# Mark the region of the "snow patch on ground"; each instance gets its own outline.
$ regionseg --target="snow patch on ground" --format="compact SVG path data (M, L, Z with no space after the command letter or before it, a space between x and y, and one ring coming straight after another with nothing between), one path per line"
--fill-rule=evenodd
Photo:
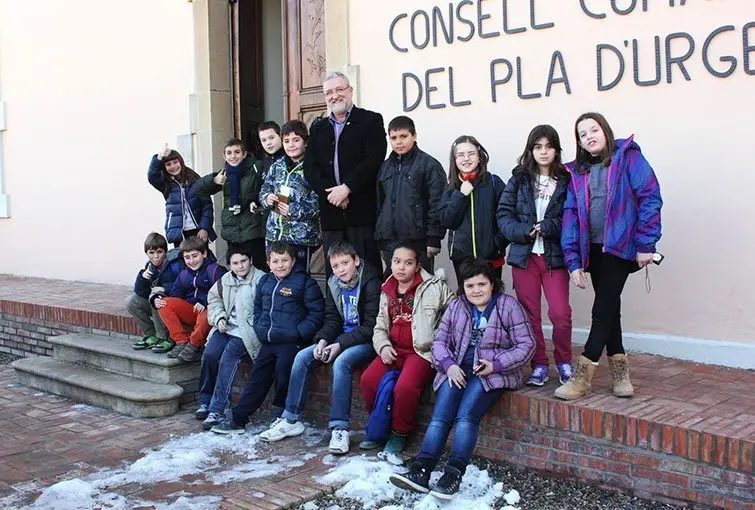
M278 456L262 459L257 451L260 440L258 434L267 427L255 427L247 430L247 434L226 436L209 433L201 433L172 438L157 448L145 451L143 456L134 462L119 468L100 471L84 477L63 481L46 488L33 504L25 508L29 510L72 510L98 508L117 510L133 508L137 501L129 500L117 494L119 487L131 484L151 485L158 482L179 481L185 475L203 474L206 481L219 485L241 480L270 476L304 465L306 460L317 456L310 451L288 457ZM169 505L162 504L155 507L160 510L208 510L218 508L218 503L223 499L216 496L191 497L185 493L176 493L177 499ZM24 488L18 484L15 496L0 499L0 508L19 508L24 495L37 490L37 486L29 485ZM326 437L327 431L318 433L309 427L306 434L312 439ZM72 406L80 410L96 409L89 406Z
M494 483L486 470L481 470L472 465L468 467L461 484L460 491L452 501L446 502L439 500L432 496L407 491L394 486L389 480L390 474L406 472L406 469L376 458L363 455L345 460L330 470L328 474L314 478L320 484L336 484L346 482L346 484L336 492L336 496L359 500L365 509L394 510L492 510L494 502L503 495L502 482ZM442 473L436 470L431 477L431 487L440 477Z

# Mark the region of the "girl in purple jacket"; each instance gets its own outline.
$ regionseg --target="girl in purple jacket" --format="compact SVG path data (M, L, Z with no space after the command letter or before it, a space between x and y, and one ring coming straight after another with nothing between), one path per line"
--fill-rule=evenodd
M523 385L522 369L534 355L535 347L534 335L525 311L515 298L502 292L503 285L488 261L468 260L461 264L459 270L461 281L459 296L450 303L444 314L432 346L433 363L437 371L433 387L437 394L434 410L419 453L407 474L391 474L390 481L399 487L425 493L429 492L440 499L449 500L458 492L461 480L477 442L479 424L483 416L498 400L505 389L517 389ZM443 475L430 492L429 478L442 453L451 428L456 425L452 449Z
M583 354L576 361L572 378L556 390L555 397L567 400L579 398L589 391L593 375L604 348L607 353L613 380L613 394L619 397L631 397L633 393L626 356L623 348L620 318L620 296L629 274L652 263L656 244L661 236L661 215L662 200L658 182L652 168L642 155L639 147L632 139L615 140L612 130L603 116L597 113L584 113L575 122L577 153L575 161L566 165L572 177L565 202L561 242L565 260L573 283L580 288L587 288L586 272L590 273L595 296L592 311L592 324Z

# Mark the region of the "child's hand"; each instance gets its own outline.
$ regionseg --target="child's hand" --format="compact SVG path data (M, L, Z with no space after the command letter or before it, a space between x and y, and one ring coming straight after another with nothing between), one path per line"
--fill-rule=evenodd
M152 269L152 265L151 264L141 273L141 277L145 279L146 280L151 280L153 274L151 270Z
M454 384L457 388L462 389L466 387L466 377L464 372L458 365L454 364L449 367L446 373L447 377L448 375L449 386L453 388Z
M162 160L170 154L171 150L167 142L166 142L163 148L159 151L158 150L157 156L158 160Z
M466 196L470 195L474 189L474 185L469 181L465 181L461 184L460 191L460 192L464 194Z
M272 207L277 201L278 203L278 198L276 194L272 193L270 193L265 197L265 201L268 206Z
M393 347L389 345L387 345L382 348L380 352L380 356L382 361L385 365L391 365L396 362L397 357L397 353Z
M324 348L327 347L327 341L323 339L319 340L313 351L313 355L314 359L320 361L322 357L322 353Z
M587 284L587 279L585 273L583 269L577 269L571 272L571 277L572 283L574 283L578 288L585 289Z
M197 302L194 306L193 308L196 313L201 313L205 310L205 306L201 303Z
M207 230L203 229L200 229L197 234L197 238L198 237L203 241L206 243L206 241L207 243L209 238Z
M489 375L493 373L493 363L489 361L480 359L477 366L475 367L474 374L480 377Z
M166 306L166 301L161 297L154 299L154 304L155 308L160 309Z
M213 178L213 182L218 185L222 186L226 183L227 179L225 169L223 169Z
M288 216L289 214L289 204L278 202L277 207L279 213L283 216Z
M227 324L226 318L222 318L217 321L217 329L222 333L226 333L228 329Z
M338 343L334 343L329 345L322 350L322 357L321 359L323 363L329 363L335 360L338 355L340 354L341 350L341 345Z

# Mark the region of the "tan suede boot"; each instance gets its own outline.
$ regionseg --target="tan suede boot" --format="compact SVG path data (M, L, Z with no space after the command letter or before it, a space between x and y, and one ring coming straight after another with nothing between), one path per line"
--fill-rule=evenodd
M611 371L613 382L613 392L616 397L632 397L634 392L633 387L630 381L628 363L627 358L625 354L617 354L608 357L609 366Z
M573 400L583 396L590 390L592 378L597 367L593 362L581 354L574 365L574 372L571 378L567 382L555 390L555 397L565 400Z

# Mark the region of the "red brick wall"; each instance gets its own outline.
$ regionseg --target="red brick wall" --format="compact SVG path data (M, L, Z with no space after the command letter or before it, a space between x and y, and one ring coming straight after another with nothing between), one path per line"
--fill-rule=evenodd
M109 322L106 318L92 321L87 326L87 317L83 317L75 324L53 320L53 316L43 319L4 313L0 315L0 351L24 357L35 355L52 356L52 345L47 341L50 337L73 333L92 333L123 338L135 338L131 331L136 334L136 327L130 328L127 320L123 320L123 326L119 332L100 328L107 327Z
M679 427L659 426L651 421L639 420L600 410L580 408L566 403L529 396L520 392L510 392L505 395L485 418L480 431L476 455L585 481L613 489L622 488L639 496L672 502L688 501L703 506L732 509L755 509L755 481L753 465L753 443L730 438L719 428L718 434ZM327 425L330 401L330 367L316 369L310 389L306 418L321 426ZM363 427L367 418L358 385L358 377L355 377L352 410L352 430ZM433 400L432 392L428 390L422 395L417 430L425 430L432 412ZM421 434L412 440L421 441Z

